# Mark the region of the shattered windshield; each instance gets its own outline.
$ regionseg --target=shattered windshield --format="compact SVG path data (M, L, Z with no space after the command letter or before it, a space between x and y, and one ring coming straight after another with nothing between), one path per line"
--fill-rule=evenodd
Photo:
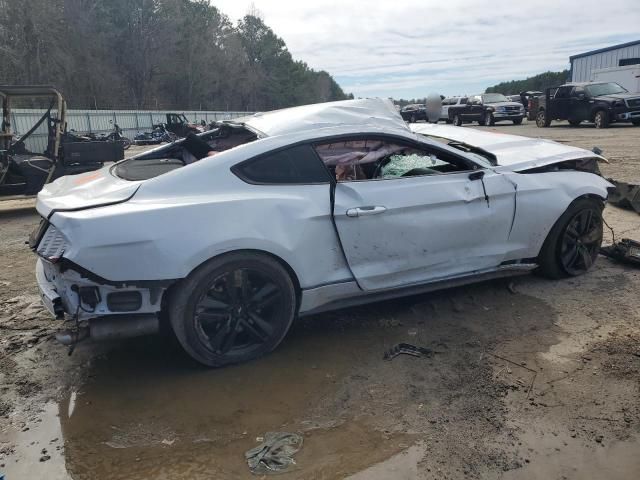
M484 94L482 95L482 99L484 103L494 103L505 102L509 102L510 100L506 98L503 94L499 94L496 93L492 94Z
M429 138L466 153L467 155L472 157L475 162L486 168L497 165L497 159L495 155L480 148L466 143L453 140L447 138L421 133L418 134L428 138Z
M611 82L609 83L604 83L600 84L588 85L585 88L590 96L594 97L613 94L628 93L628 91L617 83Z

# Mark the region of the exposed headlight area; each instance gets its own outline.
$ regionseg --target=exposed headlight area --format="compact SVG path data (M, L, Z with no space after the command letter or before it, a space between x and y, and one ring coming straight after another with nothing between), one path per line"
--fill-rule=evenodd
M52 263L59 261L65 251L68 247L68 241L64 234L53 225L49 224L37 247L36 251L38 255Z

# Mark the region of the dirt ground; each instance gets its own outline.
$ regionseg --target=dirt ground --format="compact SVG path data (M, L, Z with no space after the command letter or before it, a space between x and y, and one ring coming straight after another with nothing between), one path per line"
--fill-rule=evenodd
M640 269L621 265L602 257L587 276L551 282L532 275L443 291L314 316L298 321L279 349L257 362L211 371L192 363L169 336L137 339L115 343L81 343L71 356L51 338L60 325L40 308L33 274L35 258L23 242L39 220L29 201L0 206L0 469L7 479L252 479L243 456L268 430L303 433L304 443L292 472L280 475L284 479L582 479L640 479ZM616 127L606 130L557 126L543 130L532 125L492 127L499 132L546 137L583 147L600 146L611 161L603 173L621 180L640 182L640 128ZM604 215L618 237L640 238L640 215L608 205ZM437 352L430 358L402 356L384 362L383 353L399 341L424 346Z

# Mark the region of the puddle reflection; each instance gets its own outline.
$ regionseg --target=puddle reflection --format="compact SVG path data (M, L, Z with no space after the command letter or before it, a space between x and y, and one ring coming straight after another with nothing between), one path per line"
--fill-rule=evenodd
M314 413L335 390L338 383L350 369L371 355L379 356L381 340L359 330L343 331L330 328L322 332L304 331L295 333L274 353L252 363L215 370L208 370L194 365L175 345L149 338L128 342L117 347L106 356L95 361L88 381L79 392L67 395L60 404L60 423L65 442L66 468L74 479L161 478L251 478L243 457L244 451L256 445L256 438L271 430L294 431L308 430L314 423ZM298 463L311 462L314 450L321 458L329 459L347 444L381 442L376 433L368 433L363 425L349 422L337 428L311 431ZM366 462L380 460L398 451L391 445L381 448L364 448Z

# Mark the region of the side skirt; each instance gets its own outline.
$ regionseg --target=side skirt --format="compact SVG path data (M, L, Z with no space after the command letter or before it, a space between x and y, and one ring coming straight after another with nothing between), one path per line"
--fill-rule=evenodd
M305 316L333 310L401 297L425 293L490 280L527 274L536 268L538 264L525 263L504 265L488 271L476 272L455 277L438 280L424 284L416 284L389 290L380 290L365 292L359 289L355 281L329 285L303 291L299 316Z

